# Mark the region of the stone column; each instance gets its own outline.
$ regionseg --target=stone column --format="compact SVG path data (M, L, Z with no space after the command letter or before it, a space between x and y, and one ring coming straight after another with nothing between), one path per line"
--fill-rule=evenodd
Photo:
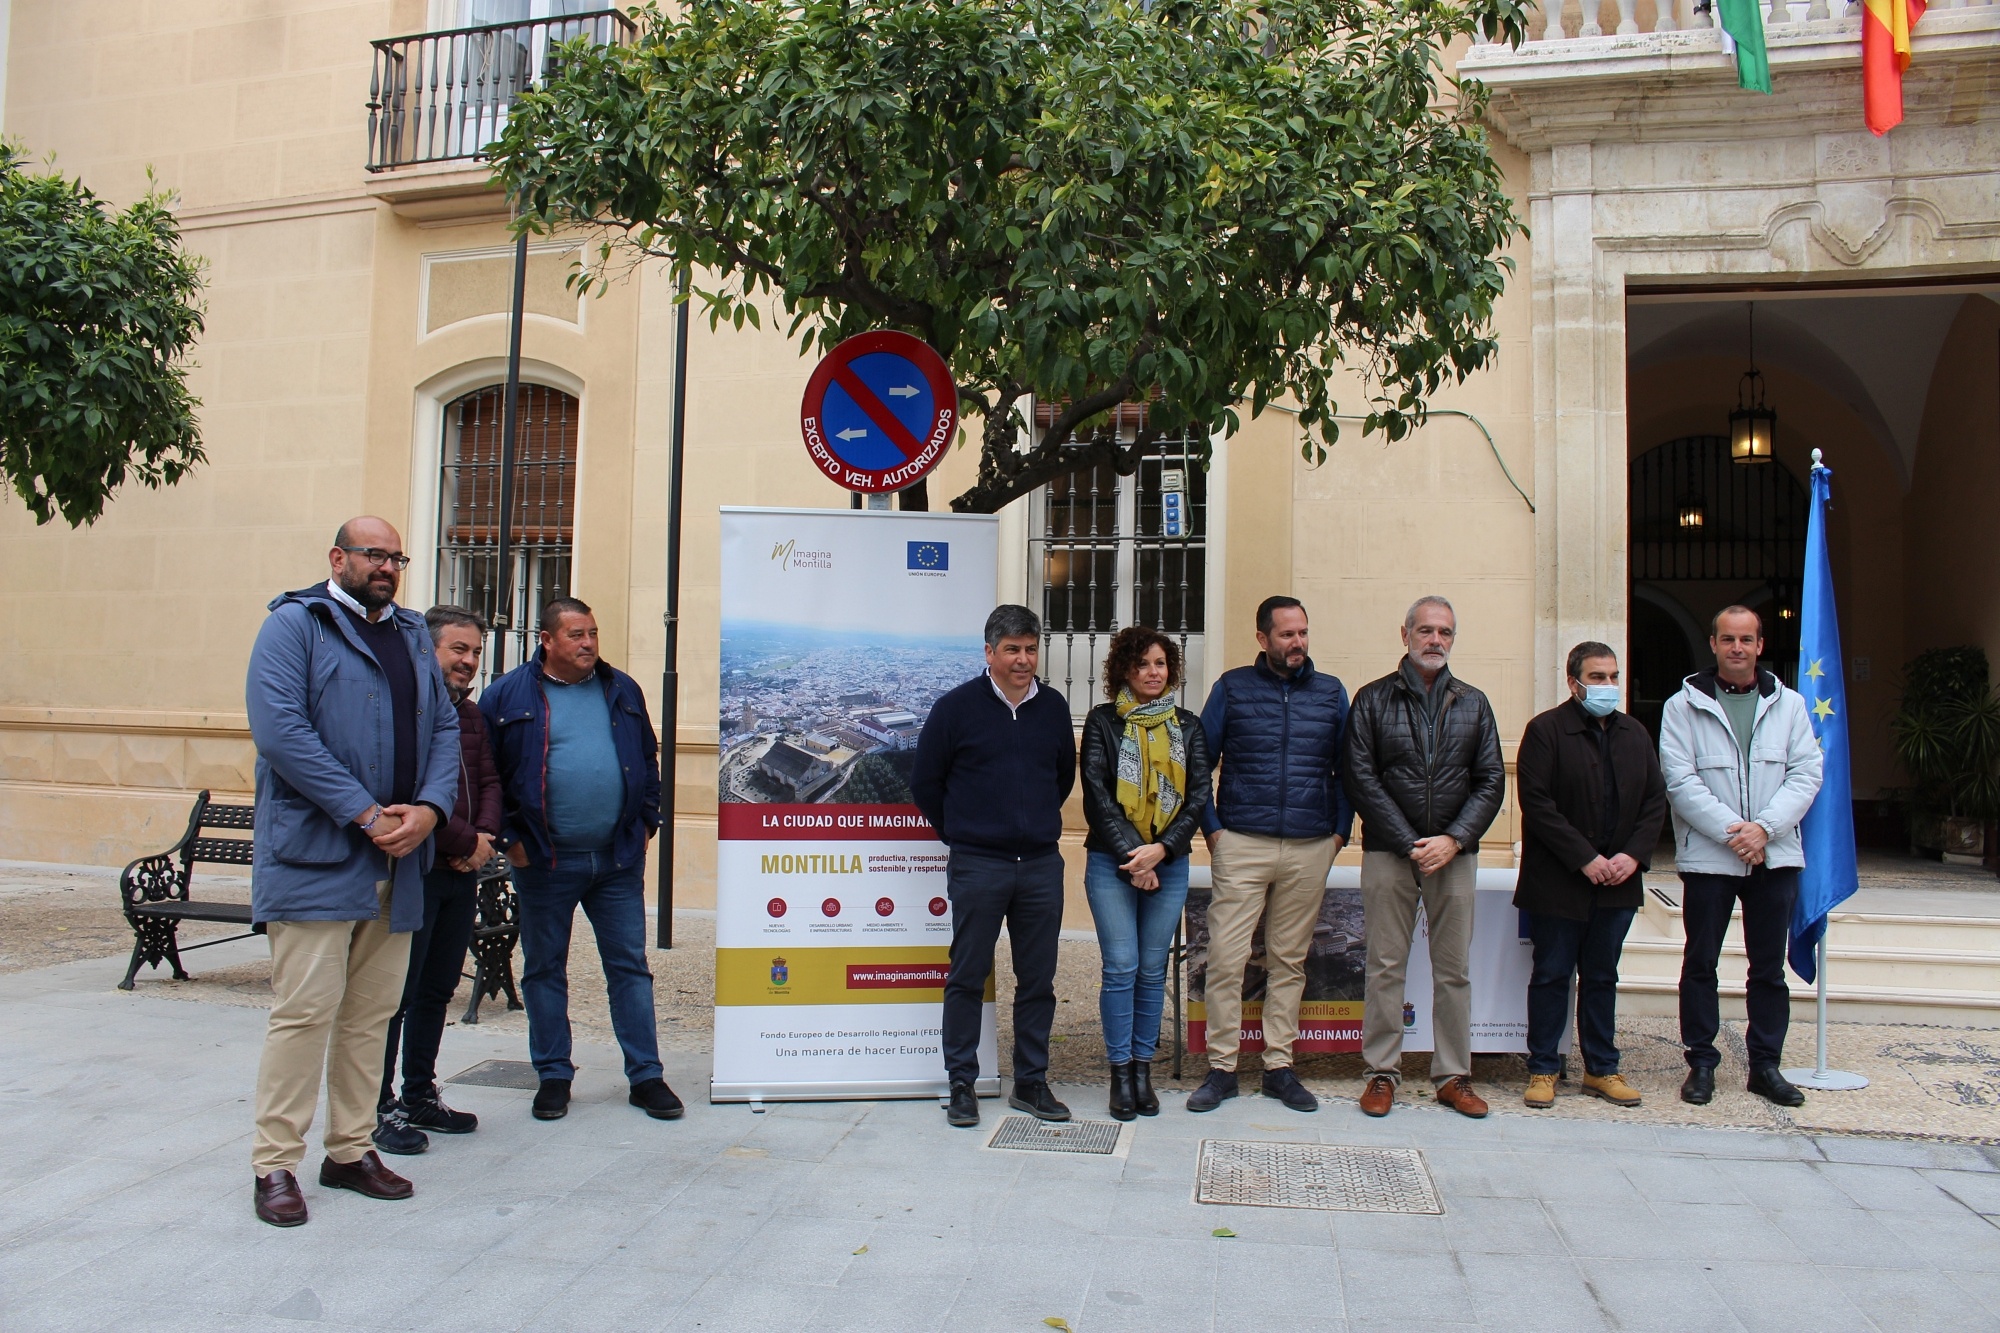
M1627 488L1623 274L1599 249L1595 232L1592 146L1587 144L1556 145L1532 158L1530 207L1533 264L1537 610L1534 697L1536 709L1551 707L1562 699L1561 665L1571 645L1583 639L1599 639L1624 653L1627 611Z

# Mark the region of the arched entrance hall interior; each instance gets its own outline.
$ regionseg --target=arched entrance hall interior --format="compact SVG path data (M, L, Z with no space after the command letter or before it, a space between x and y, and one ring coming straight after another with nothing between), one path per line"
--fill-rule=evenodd
M1888 731L1903 664L1925 648L1978 645L2000 660L2000 336L2000 281L1936 286L1630 292L1627 305L1627 455L1630 471L1628 677L1634 684L1634 712L1653 724L1677 671L1705 664L1708 618L1732 600L1757 607L1767 621L1767 665L1789 678L1796 666L1799 562L1803 555L1804 487L1815 447L1834 470L1830 549L1847 669L1856 802L1871 816L1882 792L1898 784ZM1754 302L1755 365L1777 417L1772 463L1748 466L1730 461L1729 418L1751 359L1749 305Z

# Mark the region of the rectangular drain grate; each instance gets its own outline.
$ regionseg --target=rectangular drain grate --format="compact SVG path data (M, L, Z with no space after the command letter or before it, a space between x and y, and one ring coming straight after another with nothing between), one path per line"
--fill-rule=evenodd
M523 1061L500 1060L486 1060L469 1068L445 1081L454 1084L535 1091L539 1088L540 1080L533 1064Z
M1026 1116L1009 1116L1003 1119L987 1146L991 1148L1050 1152L1110 1155L1116 1150L1122 1126L1117 1123L1082 1120L1063 1122L1046 1122Z
M1445 1210L1419 1150L1398 1148L1372 1148L1251 1141L1203 1140L1200 1153L1195 1201L1202 1203L1348 1211L1439 1215Z

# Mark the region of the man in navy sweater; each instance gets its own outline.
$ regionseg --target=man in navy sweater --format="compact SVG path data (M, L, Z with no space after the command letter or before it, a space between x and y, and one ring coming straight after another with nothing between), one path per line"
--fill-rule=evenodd
M1053 1097L1046 1080L1049 1036L1056 1007L1054 984L1064 896L1064 868L1059 848L1063 805L1074 784L1077 768L1075 735L1067 701L1036 679L1041 625L1034 612L1021 605L999 605L984 626L986 672L944 694L931 710L919 738L911 784L914 802L950 850L946 881L953 910L953 940L942 1015L942 1048L950 1089L947 1118L954 1127L979 1123L975 1086L984 994L1003 920L1011 937L1015 975L1013 1088L1009 1104L1045 1120L1068 1120L1069 1109Z

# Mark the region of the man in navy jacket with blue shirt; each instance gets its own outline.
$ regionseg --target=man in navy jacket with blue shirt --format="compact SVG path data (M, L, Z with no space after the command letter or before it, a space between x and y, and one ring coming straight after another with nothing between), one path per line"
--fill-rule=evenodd
M657 742L638 683L599 658L597 626L591 608L576 598L559 598L541 609L538 650L526 663L493 682L480 698L504 788L506 850L518 888L524 966L520 984L528 1013L530 1057L541 1080L530 1113L540 1121L566 1116L574 1073L568 1006L567 964L575 912L580 905L592 924L604 972L613 1029L623 1053L631 1103L658 1120L678 1118L684 1106L662 1078L643 896L646 844L660 826L661 780Z
M950 850L946 881L953 911L953 939L942 1016L942 1046L950 1092L946 1115L953 1126L977 1125L979 1117L975 1089L984 995L1002 922L1010 932L1016 981L1012 1105L1045 1120L1068 1120L1070 1111L1052 1096L1046 1080L1050 1031L1056 1007L1054 984L1064 897L1064 868L1059 849L1063 807L1077 776L1075 733L1066 699L1036 679L1041 624L1033 612L1022 605L1001 605L987 618L984 636L987 671L938 698L920 734L911 782L914 802Z
M1211 1074L1188 1098L1189 1111L1207 1112L1236 1094L1245 970L1258 921L1264 922L1266 989L1263 1005L1264 1093L1303 1113L1317 1110L1317 1101L1290 1068L1305 979L1304 964L1323 901L1328 870L1351 830L1351 814L1336 770L1349 706L1339 678L1316 671L1308 654L1308 618L1299 600L1283 595L1266 598L1256 610L1256 639L1262 651L1252 664L1225 672L1215 683L1201 717L1210 752L1222 765L1214 800L1203 816L1213 875L1204 995Z

